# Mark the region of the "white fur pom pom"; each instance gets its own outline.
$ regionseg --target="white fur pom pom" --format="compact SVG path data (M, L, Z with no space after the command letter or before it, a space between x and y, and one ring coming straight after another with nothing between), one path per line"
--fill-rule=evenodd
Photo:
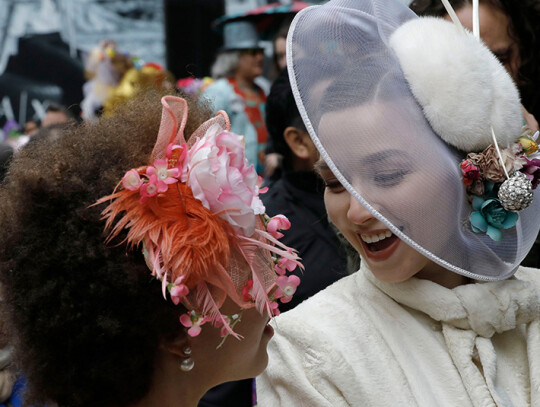
M519 94L510 76L489 49L469 32L463 33L453 23L437 18L427 17L412 20L404 24L393 33L390 39L390 45L398 57L404 75L414 96L423 108L425 116L436 133L447 143L467 152L482 150L492 143L491 126L500 144L505 147L516 140L521 133L522 119Z

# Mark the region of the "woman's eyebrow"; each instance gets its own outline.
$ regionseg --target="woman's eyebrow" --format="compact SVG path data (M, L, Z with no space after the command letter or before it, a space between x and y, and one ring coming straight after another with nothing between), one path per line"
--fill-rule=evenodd
M403 150L392 149L390 150L382 151L366 156L362 161L373 162L382 161L390 159L397 158L401 159L403 158L413 160L409 153Z

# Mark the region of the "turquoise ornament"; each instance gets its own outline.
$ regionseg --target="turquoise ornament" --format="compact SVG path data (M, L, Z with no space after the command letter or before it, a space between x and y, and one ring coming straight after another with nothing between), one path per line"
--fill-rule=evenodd
M472 205L474 210L469 217L473 232L478 233L486 233L493 241L500 241L502 238L502 234L501 230L513 227L517 222L518 218L518 214L504 209L501 202L498 198L491 198L485 199L476 195L473 199Z

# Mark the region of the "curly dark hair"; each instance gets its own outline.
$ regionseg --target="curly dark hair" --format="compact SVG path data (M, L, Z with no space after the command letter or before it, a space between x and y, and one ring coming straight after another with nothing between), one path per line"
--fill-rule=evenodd
M70 125L54 137L45 137L24 148L13 161L4 183L0 188L0 272L6 313L9 317L17 352L18 366L28 380L26 403L41 403L53 400L61 406L123 406L136 402L148 392L154 368L154 360L159 344L185 334L177 318L184 311L161 297L161 283L151 277L140 250L129 250L121 243L123 236L114 244L104 245L104 222L100 221L102 207L91 206L100 198L111 193L127 169L146 165L157 135L161 114L160 94L154 92L138 96L111 118L105 118L96 124ZM191 106L185 134L190 134L212 114L208 107L185 97Z
M488 4L502 11L509 19L509 35L518 45L521 61L518 74L517 82L521 95L523 105L538 119L540 119L540 95L538 91L540 84L540 54L537 50L540 46L540 27L537 23L540 19L540 2L536 0L480 0L480 3ZM440 0L414 0L409 7L419 15L437 16L441 17L446 15L446 10ZM457 10L472 4L471 0L448 0L453 8Z

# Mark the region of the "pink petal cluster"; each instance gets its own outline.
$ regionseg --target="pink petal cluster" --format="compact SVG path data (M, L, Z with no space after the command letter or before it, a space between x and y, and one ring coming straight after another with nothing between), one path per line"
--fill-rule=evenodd
M526 157L522 157L526 162L521 170L529 179L532 183L532 189L536 189L540 182L540 159L535 158L531 160L527 159Z
M253 280L251 279L246 282L246 283L242 289L242 296L244 301L247 302L253 301L253 291L252 293L253 287Z
M184 284L181 282L184 280L185 276L179 276L170 287L169 290L170 295L172 300L175 305L178 305L189 292L189 291L188 287Z
M167 185L178 182L178 178L180 174L179 168L174 168L168 169L168 160L163 159L163 160L154 160L154 166L148 166L146 172L149 177L153 177L155 175L156 182L158 186L162 188L165 187L166 191Z
M127 171L122 180L122 184L124 188L128 190L135 191L139 189L143 182L137 170L133 169L132 169L128 171Z
M280 314L279 305L277 301L273 301L271 302L270 303L270 308L272 315L273 316L277 316Z
M277 274L281 275L285 275L287 271L291 272L292 271L297 267L297 263L295 261L287 259L288 258L280 258L275 266L275 270Z
M239 319L239 318L238 314L233 315L229 317L229 316L222 314L221 315L223 319L217 318L216 318L214 322L214 326L217 328L221 328L220 331L220 336L223 337L227 336L229 333L229 331L225 325L223 321L224 318L228 323L231 328L234 326L234 322Z
M203 205L226 220L236 229L249 238L253 235L256 223L256 216L265 213L265 208L259 197L258 176L253 166L248 164L245 154L243 137L223 130L219 126L215 125L208 129L204 137L195 142L188 152L186 160L188 171L187 181L192 190L195 197L201 201Z
M282 233L278 232L278 230L287 230L291 227L291 223L286 216L280 214L275 216L271 218L267 225L267 232L277 239L284 237Z
M141 203L144 203L147 199L167 191L169 185L178 182L181 175L185 170L184 165L184 158L186 154L186 145L179 146L170 144L167 149L167 159L156 159L153 166L147 166L145 171L142 177L136 169L132 169L126 172L122 180L122 184L125 189L133 191L139 190L141 197ZM172 168L169 168L170 159L175 150L179 150L175 154L180 158L176 158Z
M472 185L473 181L479 179L481 176L480 168L476 165L470 159L466 159L461 162L460 167L465 185Z
M288 276L290 277L282 276L278 277L276 281L278 288L275 293L275 297L280 299L281 303L286 303L291 301L292 297L296 291L297 287L300 283L300 278L295 275Z
M194 311L192 311L187 313L180 316L180 321L183 326L189 328L188 333L191 337L195 337L199 335L201 331L201 326L205 323L211 321L211 318L196 314Z

